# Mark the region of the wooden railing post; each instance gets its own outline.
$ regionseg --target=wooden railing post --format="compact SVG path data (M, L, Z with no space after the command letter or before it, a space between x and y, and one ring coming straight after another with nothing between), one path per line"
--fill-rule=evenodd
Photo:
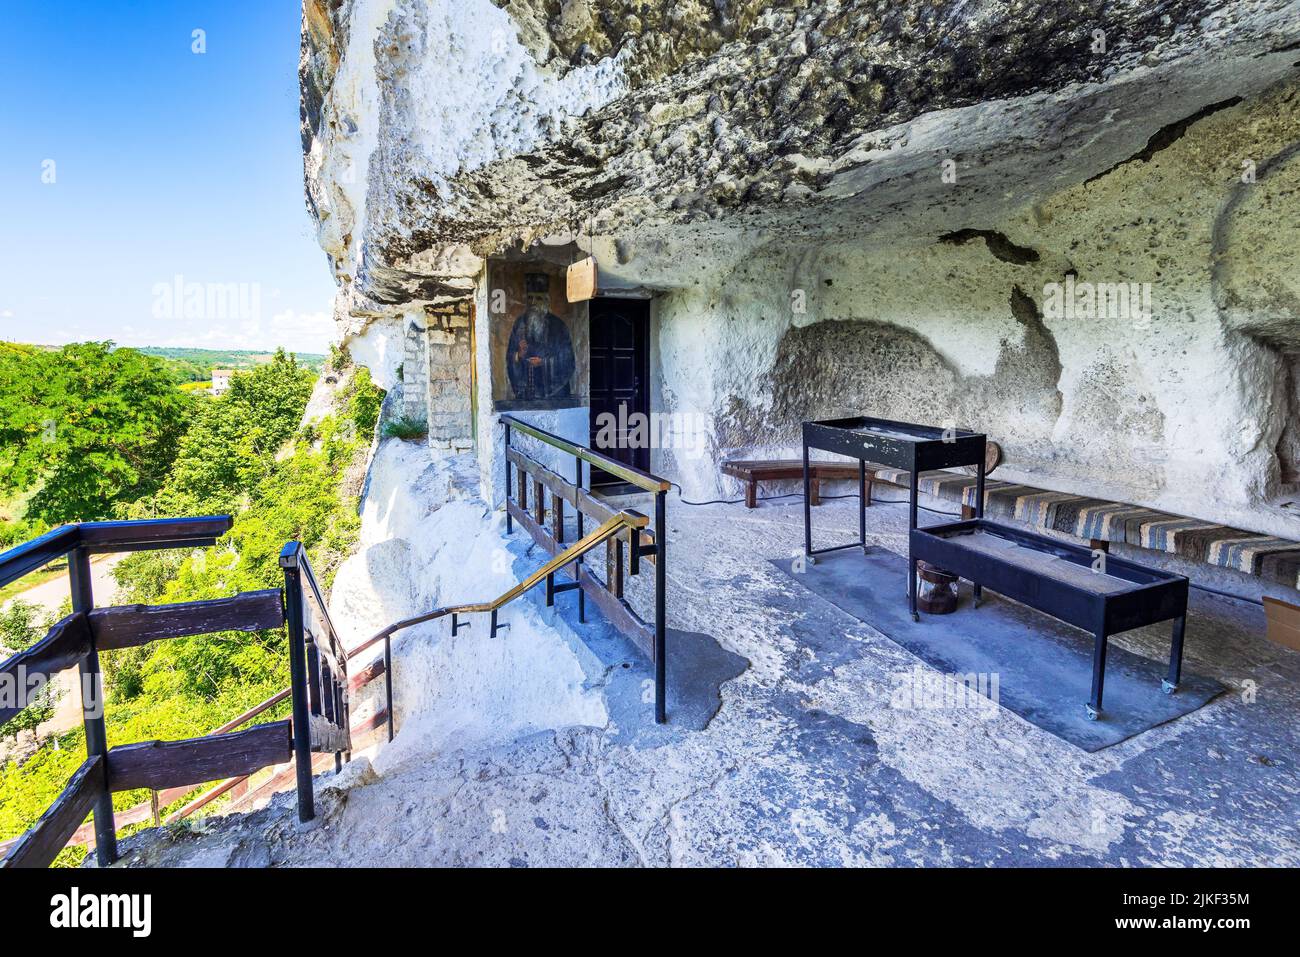
M299 543L291 542L281 553L280 562L285 578L285 608L290 660L293 742L297 787L299 821L304 822L314 819L314 806L311 741L301 571L298 562Z
M580 494L583 488L583 463L580 457L575 456L575 489ZM586 614L585 603L586 593L583 587L578 587L578 600L579 622L586 623ZM585 536L584 514L581 507L575 508L576 515L577 537L581 541ZM584 556L579 554L574 579L580 582L582 578L582 566L584 562Z
M98 756L107 764L108 749L104 711L105 702L98 656L93 644L81 662L79 668L87 754L88 759ZM94 801L94 819L97 864L106 868L117 860L116 834L112 798L105 773L103 790ZM94 606L94 601L89 552L83 547L76 547L68 556L72 611L88 614Z

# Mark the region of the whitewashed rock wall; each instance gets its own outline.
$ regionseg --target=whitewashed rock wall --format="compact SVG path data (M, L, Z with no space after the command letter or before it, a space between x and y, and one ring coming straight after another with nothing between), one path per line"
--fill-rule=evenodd
M361 538L357 551L340 566L330 596L330 613L345 647L353 647L395 622L447 605L483 601L503 592L515 582L512 558L499 516L494 518L477 498L472 465L464 456L445 455L435 461L416 443L391 439L381 443L375 453L362 512ZM603 726L608 720L600 691L588 688L587 676L572 650L528 602L516 602L502 617L510 624L489 641L487 616L474 616L454 638L445 619L403 630L394 637L394 702L399 735L376 762L381 772L412 756L425 761L432 752L511 739L537 729L581 725ZM368 699L383 693L378 681L367 693ZM367 662L358 660L351 667L359 670Z
M658 307L658 367L665 410L705 413L714 424L712 455L696 461L665 453L657 461L698 497L720 491L715 458L732 452L784 455L798 450L797 425L803 418L856 412L959 424L985 430L1006 449L1002 476L1056 489L1102 495L1274 533L1300 535L1300 518L1288 503L1297 493L1294 447L1287 448L1296 417L1293 338L1300 328L1294 285L1300 266L1300 166L1291 147L1300 137L1300 87L1287 83L1265 96L1209 116L1151 159L1126 164L1095 181L1047 196L1022 215L993 225L1018 248L1033 252L1035 262L1001 260L982 238L886 251L845 244L790 248L775 241L662 298ZM1150 283L1151 315L1087 318L1043 316L1050 289L1072 275L1078 283ZM1216 224L1248 161L1269 171L1247 187L1264 194L1216 250ZM1216 301L1215 269L1227 258L1249 268L1250 281L1230 315ZM1257 333L1267 321L1272 338Z

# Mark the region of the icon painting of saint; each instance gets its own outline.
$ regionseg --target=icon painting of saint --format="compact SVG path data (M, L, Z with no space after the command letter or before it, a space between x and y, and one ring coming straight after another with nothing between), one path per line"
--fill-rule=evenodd
M541 400L570 397L575 358L570 334L563 320L550 311L550 275L543 273L527 273L525 277L526 308L514 322L507 348L507 374L515 398L521 400Z

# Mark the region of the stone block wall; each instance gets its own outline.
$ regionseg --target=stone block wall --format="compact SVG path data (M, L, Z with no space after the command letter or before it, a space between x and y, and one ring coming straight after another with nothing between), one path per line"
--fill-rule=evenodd
M463 451L474 447L474 433L472 391L474 384L474 374L472 352L472 329L473 303L467 300L440 305L429 305L424 308L425 332L422 343L425 359L423 370L426 414L429 428L429 444L436 449Z
M408 314L404 319L404 346L402 372L403 398L402 415L407 419L423 420L427 418L429 406L427 343L427 323L421 314Z

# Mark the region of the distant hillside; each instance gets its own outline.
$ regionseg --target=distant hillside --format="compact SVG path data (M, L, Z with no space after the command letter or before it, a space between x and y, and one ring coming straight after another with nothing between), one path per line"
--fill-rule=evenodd
M213 369L247 370L270 362L274 353L242 350L214 350L195 348L129 347L141 353L163 359L175 370L181 381L200 382L209 380ZM295 353L298 364L319 374L326 358L323 354Z
M120 346L162 360L180 383L209 382L213 369L248 370L271 362L275 351L233 350L216 350L197 348L181 348ZM30 354L39 351L56 351L58 346L0 341L0 350ZM296 353L295 357L299 366L320 374L327 357L323 354L307 353Z
M32 354L39 350L47 349L51 347L12 342L8 341L0 341L0 351L23 354Z

